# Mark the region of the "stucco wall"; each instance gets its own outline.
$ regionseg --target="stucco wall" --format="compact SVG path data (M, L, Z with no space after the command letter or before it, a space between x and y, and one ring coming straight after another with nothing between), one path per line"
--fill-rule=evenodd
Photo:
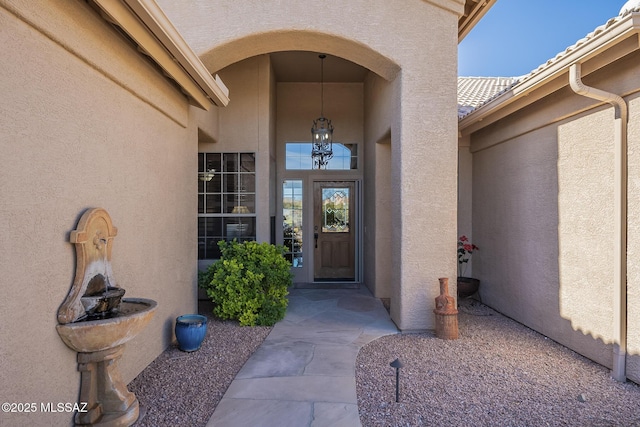
M320 113L320 93L321 89L319 83L296 83L282 82L277 84L277 139L279 160L284 160L284 143L289 142L300 142L310 141L312 120L318 117ZM334 83L324 82L324 99L323 106L324 116L330 119L335 129L333 135L333 141L343 143L361 143L363 139L363 85L359 83ZM358 147L364 150L366 147ZM284 169L284 165L280 166Z
M458 226L458 237L465 235L473 244L472 217L472 208L473 178L472 174L473 168L473 157L470 151L470 138L467 135L459 140L458 165L458 210L457 214ZM458 275L465 277L473 277L473 255L467 263L458 266Z
M318 4L309 1L283 2L275 0L234 2L195 0L186 9L173 1L161 0L161 4L189 43L212 72L252 56L276 51L291 50L318 51L347 59L369 69L394 85L391 127L391 184L392 190L391 215L395 218L391 242L393 280L397 282L392 300L391 316L402 330L432 329L434 325L434 298L439 294L438 277L455 278L456 221L457 161L456 114L457 40L458 18L465 6L461 0L407 1L402 7L385 0L333 0L328 6L337 12L328 20L320 20L311 12Z
M375 297L390 299L393 293L393 287L400 285L393 279L392 268L392 230L394 223L392 214L389 208L392 198L391 165L391 125L394 105L393 101L394 85L373 73L369 73L365 81L364 90L364 106L365 124L364 133L367 149L365 153L364 174L366 184L364 188L364 262L366 267L364 273L364 281Z
M614 231L614 136L613 107L599 106L595 101L576 95L566 87L533 105L521 109L509 116L471 135L473 159L473 224L474 242L482 249L474 255L474 276L481 280L481 294L483 302L551 338L608 367L612 366L612 346L614 342L614 250L616 239ZM587 84L612 92L626 94L630 105L629 162L628 344L628 376L635 381L639 379L640 335L637 295L640 282L634 256L637 252L638 216L638 170L637 163L638 125L640 118L636 93L640 87L635 53L584 79Z
M218 73L230 90L232 102L226 107L218 110L218 137L215 143L205 142L199 144L199 151L224 152L256 152L256 229L258 241L270 241L270 227L269 216L275 196L274 188L270 186L270 177L272 173L273 139L273 124L275 120L275 112L272 99L273 95L273 75L268 55L261 55L230 66Z
M627 377L640 385L640 263L636 260L640 259L640 117L640 94L636 93L627 98L630 115L628 130L629 158L628 157L629 175L628 189L629 193L628 201L627 260L627 344L628 349L627 364Z
M276 195L274 183L275 175L275 81L268 55L260 55L229 66L218 73L230 92L231 101L226 108L213 108L211 113L198 112L199 143L198 152L252 152L256 154L256 237L258 241L270 242L271 233L270 216L275 214L275 199ZM213 260L198 260L198 269L205 270ZM204 290L198 289L199 299L208 299ZM208 133L203 135L208 129L212 133L213 139L208 138Z
M573 329L610 344L613 339L613 315L614 257L613 250L616 240L614 233L614 171L613 108L591 113L560 124L557 128L558 172L558 200L559 222L558 227L560 316L571 321Z
M558 177L566 177L576 165L566 161L568 156L558 157L558 128L549 126L475 153L473 165L473 220L474 242L482 249L474 254L474 276L481 279L481 300L499 311L605 365L611 363L610 348L602 350L602 343L590 342L598 339L598 335L588 338L571 325L571 308L588 303L610 312L611 301L597 301L597 289L611 286L611 281L589 284L597 286L590 289L572 281L577 277L567 270L572 267L584 271L583 280L590 280L590 271L613 271L609 259L591 258L590 253L606 252L606 247L601 244L589 245L588 241L598 238L604 230L598 227L590 231L591 235L570 234L571 225L580 227L573 219L589 217L565 205L580 188L575 182L558 181ZM586 258L596 262L593 266L574 258L566 258L572 244L575 252L583 250ZM579 321L585 335L594 331L597 319ZM579 150L570 157L572 162L579 162L582 156ZM599 326L607 329L607 336L611 336L611 321ZM565 299L576 286L583 289L572 294L573 300ZM563 245L563 258L559 252L559 244ZM577 140L564 136L565 142ZM566 283L559 280L564 276Z
M3 47L0 108L0 148L3 153L0 171L0 267L3 296L0 300L2 326L0 334L0 395L5 402L76 402L81 378L77 370L76 353L65 346L55 330L57 310L70 289L75 269L75 251L68 237L83 211L90 207L104 207L119 230L113 244L113 275L130 297L143 297L158 300L158 311L148 327L127 346L119 367L125 382L129 382L171 342L174 317L195 310L196 211L197 129L190 121L187 100L155 67L83 2L3 1L0 7L0 42ZM0 425L70 425L72 413L0 414Z

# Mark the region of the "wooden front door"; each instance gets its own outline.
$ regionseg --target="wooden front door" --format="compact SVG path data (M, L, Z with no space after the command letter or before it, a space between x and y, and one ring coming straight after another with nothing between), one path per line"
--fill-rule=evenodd
M355 236L356 232L355 215L355 183L351 181L319 181L314 183L314 281L355 281Z

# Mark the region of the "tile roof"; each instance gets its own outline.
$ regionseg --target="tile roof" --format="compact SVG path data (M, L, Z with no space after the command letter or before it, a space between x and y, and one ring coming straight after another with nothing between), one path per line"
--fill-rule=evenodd
M462 118L480 106L511 88L519 81L519 77L459 77L457 86L458 98L458 117Z
M640 12L640 6L638 0L633 0L624 5L619 15L610 19L604 24L598 27L593 31L546 62L526 75L519 77L458 77L458 115L459 121L474 111L512 89L517 85L528 82L559 62L581 46L609 30L613 26L631 14Z
M557 62L587 42L595 38L606 31L615 24L627 17L630 13L640 12L640 6L633 7L625 5L622 9L619 15L610 19L604 24L599 26L593 31L588 34L583 38L579 40L574 44L568 47L546 62L522 77L521 81L523 82L531 78ZM628 2L630 5L632 2Z

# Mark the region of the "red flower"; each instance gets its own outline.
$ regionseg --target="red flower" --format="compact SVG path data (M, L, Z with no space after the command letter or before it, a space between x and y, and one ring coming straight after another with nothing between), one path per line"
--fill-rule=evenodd
M459 276L463 276L466 269L468 263L472 255L474 250L479 250L478 246L469 242L468 237L464 235L458 238L458 244L457 254L458 260L458 270Z

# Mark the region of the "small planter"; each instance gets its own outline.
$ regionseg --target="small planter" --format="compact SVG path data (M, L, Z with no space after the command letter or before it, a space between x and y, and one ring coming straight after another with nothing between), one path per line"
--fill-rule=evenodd
M457 294L459 298L467 298L475 294L478 290L480 285L480 281L478 279L466 277L457 277Z
M205 316L196 314L189 314L176 317L175 333L179 346L180 350L187 352L192 352L199 349L206 335L207 329L207 319Z

